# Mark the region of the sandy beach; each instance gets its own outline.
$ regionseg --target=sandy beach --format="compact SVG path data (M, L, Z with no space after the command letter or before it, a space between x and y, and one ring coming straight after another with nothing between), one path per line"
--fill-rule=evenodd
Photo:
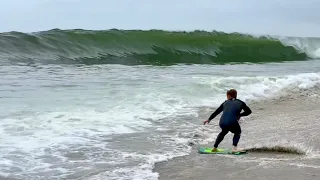
M218 155L198 154L197 149L204 146L209 147L213 146L213 142L206 144L198 144L193 146L191 154L187 156L172 159L166 162L157 163L155 167L154 171L159 173L159 180L210 180L214 179L219 180L235 179L262 180L290 179L291 180L315 180L320 179L320 125L319 121L320 117L320 99L318 95L319 90L314 88L311 90L303 90L299 92L294 92L287 96L283 96L257 102L251 102L247 103L251 108L253 112L251 116L242 118L241 122L242 134L239 147L249 149L248 154L239 156L229 155ZM232 134L230 132L219 146L231 148ZM215 129L217 133L211 135L214 140L220 129L216 125L220 116L214 119L210 128ZM202 120L209 116L214 108L206 109L205 107L200 113Z

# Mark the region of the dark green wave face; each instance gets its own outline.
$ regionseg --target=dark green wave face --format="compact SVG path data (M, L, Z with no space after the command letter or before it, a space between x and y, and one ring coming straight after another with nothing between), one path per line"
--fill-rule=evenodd
M4 33L0 34L0 63L10 64L21 63L46 63L69 64L113 64L136 65L172 65L181 63L186 64L216 64L239 63L259 63L288 61L305 60L309 58L306 53L300 52L292 46L285 46L278 39L263 37L255 37L248 35L233 33L195 31L191 32L172 32L156 30L145 31L133 30L114 30L98 31L76 30L63 30L55 29L53 30L28 34L16 32Z

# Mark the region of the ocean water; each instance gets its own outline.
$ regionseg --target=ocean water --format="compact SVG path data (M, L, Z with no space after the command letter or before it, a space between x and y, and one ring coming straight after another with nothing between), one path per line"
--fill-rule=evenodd
M199 118L199 109L209 106L215 107L225 100L226 89L237 88L239 98L246 102L270 98L277 95L320 86L320 63L319 59L320 40L316 39L285 37L275 39L267 37L261 38L238 34L210 33L206 32L178 33L159 31L89 31L75 30L71 31L53 30L31 34L15 32L1 34L0 43L3 47L0 52L0 176L13 179L95 179L121 180L138 179L149 180L158 179L158 174L153 171L154 163L189 154L191 149L190 143L200 143L209 140L196 137L203 135L202 126L203 119Z

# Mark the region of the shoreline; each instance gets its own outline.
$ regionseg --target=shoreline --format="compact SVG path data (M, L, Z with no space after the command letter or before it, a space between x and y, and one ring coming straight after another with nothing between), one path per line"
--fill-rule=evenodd
M251 101L247 103L253 112L250 116L242 118L241 125L243 133L239 143L239 148L243 148L250 149L248 154L239 156L227 155L214 155L198 154L197 149L204 146L208 147L213 146L213 141L206 144L198 144L193 146L190 154L182 157L177 157L167 161L156 163L153 171L159 174L159 180L197 179L201 180L210 179L284 179L298 180L303 179L314 180L320 178L320 131L320 123L317 122L320 117L320 98L318 92L319 88L315 87L308 90L303 90L286 96L280 95L270 99L266 99L259 101ZM214 108L204 108L200 110L200 116L199 121L208 117ZM230 132L222 142L219 147L231 147L232 134ZM218 133L220 129L214 125L209 129L215 129ZM221 114L213 120L216 124ZM216 133L209 138L215 139Z

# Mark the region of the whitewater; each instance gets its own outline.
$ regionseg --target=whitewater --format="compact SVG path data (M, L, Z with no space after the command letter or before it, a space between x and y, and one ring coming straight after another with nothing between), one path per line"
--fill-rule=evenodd
M0 158L0 177L11 179L79 179L156 180L160 175L154 171L155 163L169 160L175 157L190 155L194 144L212 143L219 131L217 127L204 127L202 123L208 115L200 113L209 106L212 110L225 100L225 92L231 88L237 89L239 98L247 103L251 103L289 94L294 94L320 87L320 67L317 41L303 41L287 38L286 43L295 44L295 48L289 49L284 46L282 55L275 59L284 57L284 61L266 62L260 59L250 39L250 44L254 57L257 61L233 63L239 51L234 51L235 56L222 57L223 63L201 63L187 60L187 64L183 63L183 56L176 56L174 51L158 51L158 57L150 56L141 63L126 63L130 60L144 57L142 49L130 50L130 55L115 56L116 50L108 47L113 56L98 55L94 53L107 48L103 45L99 50L98 45L85 47L59 49L56 40L48 41L48 37L32 40L18 39L30 45L20 49L21 45L16 45L2 35L2 43L7 45L0 52ZM320 147L310 144L299 147L301 151L317 155ZM73 58L79 48L87 55L80 58ZM171 63L157 63L157 57L167 59ZM258 137L253 137L245 143L259 141ZM190 56L199 56L200 46L196 54L189 52ZM285 146L286 144L276 140L276 145ZM36 51L40 45L44 45L40 51ZM203 54L202 58L208 58L207 54ZM85 42L94 42L85 38ZM19 33L15 38L23 36ZM127 53L128 48L122 47ZM288 59L294 57L293 61Z

